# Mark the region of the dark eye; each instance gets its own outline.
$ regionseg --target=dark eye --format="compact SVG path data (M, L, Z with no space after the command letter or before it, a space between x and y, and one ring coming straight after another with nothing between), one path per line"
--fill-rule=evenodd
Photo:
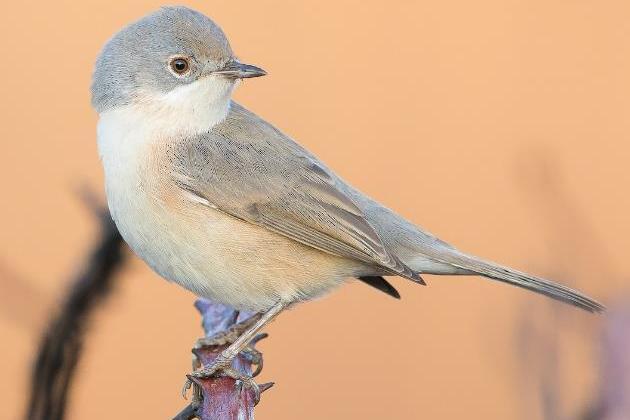
M177 74L181 75L185 73L189 70L189 61L185 58L184 58L178 57L180 58L175 58L171 60L170 65L171 69Z

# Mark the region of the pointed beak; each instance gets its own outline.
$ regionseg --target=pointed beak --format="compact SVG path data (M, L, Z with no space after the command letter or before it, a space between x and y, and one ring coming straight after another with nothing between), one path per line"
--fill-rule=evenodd
M237 79L251 78L263 76L267 74L264 70L258 67L252 65L240 63L240 62L233 60L228 63L225 67L219 70L213 72L213 74L222 75L226 77Z

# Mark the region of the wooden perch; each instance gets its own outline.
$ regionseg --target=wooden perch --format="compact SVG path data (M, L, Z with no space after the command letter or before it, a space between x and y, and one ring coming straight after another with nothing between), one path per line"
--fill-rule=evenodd
M228 377L212 377L205 379L193 378L194 388L192 402L173 419L176 420L187 420L195 418L202 420L253 420L255 402L253 390L243 388L235 379ZM236 324L246 320L254 314L246 313L241 313L227 306L199 298L194 304L202 316L202 323L206 337L198 341L193 350L193 369L197 369L204 365L211 364L217 357L229 344L220 339L232 327ZM252 351L241 353L233 362L233 367L241 373L247 375L258 374L262 368L262 355L253 348L257 341L267 337L267 334L259 334L250 345ZM260 384L261 393L272 387L273 383ZM252 370L252 366L255 362L258 366L256 370ZM256 357L252 357L252 352L256 352Z

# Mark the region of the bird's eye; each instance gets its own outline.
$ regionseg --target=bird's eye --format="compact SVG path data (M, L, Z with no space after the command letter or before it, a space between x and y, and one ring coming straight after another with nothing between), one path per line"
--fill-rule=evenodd
M173 72L174 72L179 75L183 75L184 74L188 71L190 67L189 62L186 58L178 57L177 58L173 58L170 62L170 66Z

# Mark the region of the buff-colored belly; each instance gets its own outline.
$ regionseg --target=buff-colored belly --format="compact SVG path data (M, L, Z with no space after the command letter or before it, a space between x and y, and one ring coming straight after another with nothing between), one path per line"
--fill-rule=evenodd
M338 286L348 277L361 271L360 264L324 253L262 228L234 218L223 213L187 199L184 193L179 197L168 202L153 201L143 193L137 195L132 208L122 208L114 196L109 201L116 222L124 238L135 252L163 277L177 283L198 295L231 305L240 309L263 310L280 300L291 302L315 298ZM109 190L109 194L115 196L117 192Z

